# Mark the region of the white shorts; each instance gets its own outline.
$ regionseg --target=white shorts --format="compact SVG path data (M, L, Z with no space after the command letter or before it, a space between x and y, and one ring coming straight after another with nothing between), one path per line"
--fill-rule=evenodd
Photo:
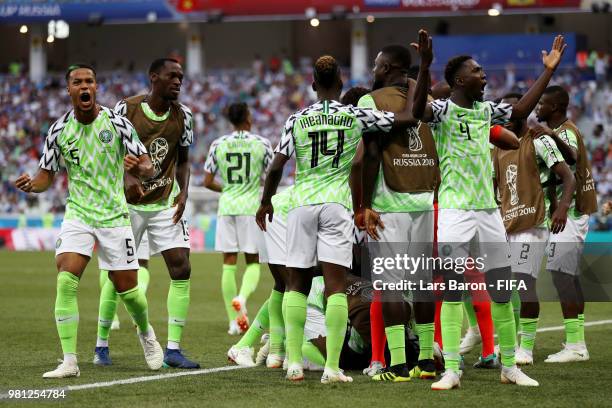
M285 219L279 216L274 216L272 222L266 222L266 231L260 234L261 240L262 241L259 247L259 261L262 263L266 263L276 265L285 265L287 257L286 244L287 225Z
M144 233L142 237L137 249L137 258L140 260L147 260L147 262L150 258L150 250L149 246L148 233Z
M176 209L172 207L159 211L142 211L131 208L129 209L132 227L137 245L139 245L146 231L148 237L150 254L157 254L170 249L177 248L190 248L189 229L188 224L185 218L181 219L178 223L174 224L173 219Z
M510 266L510 252L506 237L506 233L499 209L466 210L460 209L440 209L438 219L438 238L439 256L443 258L450 258L455 259L460 258L467 259L470 254L474 258L478 257L482 262L484 271ZM470 246L472 242L477 245Z
M567 218L567 222L563 231L557 234L550 234L548 253L547 270L558 271L576 276L580 274L579 262L583 251L585 241L589 226L589 215L584 215L577 219Z
M549 230L546 228L533 228L508 235L508 240L510 244L511 254L511 260L512 272L517 273L521 273L529 275L536 279L538 278L546 252L549 235Z
M56 257L60 254L72 252L91 257L97 240L98 246L98 257L99 269L112 271L123 270L135 270L139 268L138 260L136 256L136 245L131 226L104 228L95 228L85 224L77 220L63 220L56 244Z
M304 340L307 341L318 338L319 336L326 337L326 333L325 314L319 309L314 307L308 306L307 309L307 314L306 321L304 329Z
M247 215L227 215L217 217L216 231L215 236L215 250L219 252L228 253L240 253L257 254L262 241L261 236L262 232L257 225L255 220L255 216Z
M354 224L353 231L353 244L356 245L361 245L365 243L367 239L367 234L366 230L361 230L356 226Z
M352 263L353 221L350 213L343 205L336 203L324 203L326 204L309 205L291 209L288 214L287 227L287 267L308 268L316 265L317 261L332 263L350 268Z
M396 213L381 213L380 216L385 228L378 230L380 241L369 239L372 258L379 257L394 258L398 255L406 254L412 258L420 258L431 257L433 253L434 223L434 211L417 211L419 212ZM410 271L406 269L391 269L376 277L391 282L396 282L408 278L407 274L411 274L415 278L431 280L431 269L426 266L416 271Z

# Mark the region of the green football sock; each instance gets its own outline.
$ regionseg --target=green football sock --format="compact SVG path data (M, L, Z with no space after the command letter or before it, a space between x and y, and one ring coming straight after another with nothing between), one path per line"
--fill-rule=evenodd
M266 300L259 310L254 320L247 331L236 345L239 348L248 347L252 347L260 338L266 329L267 330L269 327L270 322L269 319L269 302L270 301Z
M388 347L390 352L391 358L390 366L394 366L399 364L403 364L406 362L405 347L405 332L404 325L395 325L393 326L385 327L385 332L387 340Z
M190 280L171 280L167 298L168 324L168 342L178 343L176 344L171 344L175 347L168 347L171 348L177 347L181 340L183 328L186 322L190 301ZM140 286L140 281L139 283L139 288L143 294L145 292Z
M286 347L288 362L290 364L302 364L302 354L301 352L304 334L304 328L306 320L307 300L307 296L297 291L288 291L284 297L287 298L286 307L286 318L285 322L286 332Z
M532 351L534 348L534 343L535 341L538 322L539 318L520 318L521 337L520 340L521 341L520 346L522 349Z
M569 319L564 319L564 323L566 336L566 344L576 344L580 342L580 323L578 318L571 318Z
M416 323L416 331L419 338L419 345L420 349L418 359L420 361L422 360L433 359L433 353L434 331L434 323L426 323L422 324Z
M322 367L326 366L326 360L321 352L314 344L309 341L305 341L302 346L302 351L303 357L309 360L310 362Z
M104 286L107 280L109 280L108 274L108 270L104 270L102 269L98 272L100 272L99 277L99 286L101 290Z
M270 330L270 354L284 355L284 349L283 344L285 327L282 312L282 306L284 299L283 293L272 289L268 302Z
M79 282L79 278L70 272L63 271L58 273L57 280L55 310L56 325L62 348L64 354L76 354L77 336L79 316L77 297Z
M150 274L148 269L144 267L140 267L137 273L138 285L141 289L144 294L146 295L150 279Z
M442 339L444 347L445 368L451 370L458 372L460 356L459 352L461 337L461 330L463 322L463 311L462 302L450 302L444 301L442 305L441 314Z
M578 314L579 326L579 341L583 343L585 342L585 338L584 325L585 319L584 314Z
M111 280L106 278L100 294L99 307L98 334L98 339L107 341L109 337L110 328L117 309L118 295Z
M147 333L149 325L148 314L148 307L147 300L144 294L137 285L136 287L119 294L123 302L126 309L139 329L141 333Z
M520 325L520 318L521 302L520 297L517 290L513 290L512 293L511 300L514 317L515 327L515 331L518 332Z
M471 297L470 297L466 299L465 299L463 303L464 310L465 310L468 322L469 327L472 328L478 328L478 322L474 307L473 306Z
M260 263L252 263L247 265L243 276L239 294L243 299L247 300L254 291L256 290L260 276Z
M229 321L231 322L236 318L237 314L232 305L232 300L236 297L237 293L236 279L235 278L237 266L233 265L223 264L222 275L222 280L221 284L222 288L222 293L227 315Z
M502 365L506 367L511 367L515 365L516 328L514 320L512 303L500 303L492 302L491 307L491 313L495 328L498 336L501 358Z
M326 329L327 333L326 342L326 349L327 357L325 367L331 370L339 371L339 362L341 351L345 336L348 318L348 308L347 297L345 293L335 293L327 298L327 304L325 316Z
M286 326L287 319L286 318L287 297L288 292L284 292L283 297L281 310L282 312L283 320Z

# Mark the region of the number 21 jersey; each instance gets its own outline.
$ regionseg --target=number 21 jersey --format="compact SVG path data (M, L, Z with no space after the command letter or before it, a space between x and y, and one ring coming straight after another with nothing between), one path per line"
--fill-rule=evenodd
M214 174L218 171L223 183L223 191L219 200L218 215L255 215L259 204L260 180L272 156L272 148L268 140L246 131L235 131L229 135L222 136L212 143L204 166L205 171Z
M351 210L350 190L348 183L352 160L362 133L379 131L390 132L394 119L393 113L344 105L336 101L320 101L290 116L286 123L281 140L276 149L277 152L289 157L294 154L296 158L296 168L295 185L291 200L290 209L301 206L328 203L338 203Z

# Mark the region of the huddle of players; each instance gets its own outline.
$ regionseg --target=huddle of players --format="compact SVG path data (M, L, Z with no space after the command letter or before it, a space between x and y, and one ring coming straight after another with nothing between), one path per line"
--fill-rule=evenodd
M543 53L544 73L516 104L481 102L486 81L481 67L471 57L455 58L447 65L446 78L452 90L451 99L427 102L430 66L433 56L430 37L422 30L416 47L422 59L417 82L406 87L409 62L392 60L393 50L378 56L374 73L383 89L363 98L356 107L339 103L342 86L339 67L333 57L321 57L315 65L313 87L320 101L289 117L267 175L263 196L255 219L264 232L267 253L259 256L270 264L276 284L267 303L270 332L268 365L279 367L286 352L288 362L287 379L303 380L304 329L313 268L320 267L324 281L325 328L325 345L319 344L317 362L324 355L323 383L353 381L338 368L348 320L346 273L352 262L353 210L360 227L383 242L433 242L433 193L436 179L423 168L413 180L388 164L402 147L437 155L440 168L438 242L453 243L452 256L467 255L469 241L506 243L505 233L488 175L494 175L488 141L506 146L497 131L489 136L490 124L525 117L533 110L559 62L564 49L563 37L557 37L550 53ZM26 192L41 192L50 187L62 156L68 170L70 194L56 252L58 275L55 317L65 359L56 369L44 374L45 378L77 376L76 335L78 324L77 294L79 279L98 241L100 269L108 270L108 280L103 279L98 338L93 362L102 365L110 364L108 333L120 296L136 325L149 367L156 370L163 364L187 369L200 366L182 355L179 345L189 303L189 235L183 214L189 177L188 150L193 135L191 112L177 101L182 80L182 68L174 60L156 60L149 71L152 88L149 95L129 98L112 110L95 104L95 70L87 65L71 66L66 76L74 109L61 117L49 130L37 175L21 175L15 185ZM390 368L374 379L401 382L410 377L433 378L433 308L430 299L415 302L416 330L421 342L418 364L406 375L403 317L398 319L396 304L382 304L391 359ZM169 340L164 354L149 323L146 298L137 273L136 251L146 231L153 253L162 252L172 279L168 297ZM226 170L224 187L208 179L208 185L228 193L230 185L260 179L250 172L252 162L266 168L270 147L239 127L227 145L243 145L241 152L234 152L218 143L208 156L207 171ZM507 290L491 290L492 312L500 340L503 382L538 385L515 366L516 332ZM461 293L446 291L441 315L446 371L432 389L450 389L459 385L459 346L462 318ZM224 268L234 280L236 252L256 253L247 250L250 240L241 243L238 232L254 230L230 210L227 220L220 219L219 249L225 253ZM492 282L511 277L511 267L503 254L490 262L485 279ZM287 160L296 155L296 181L290 191L274 196ZM233 309L246 315L245 299L254 289L259 273L258 265L246 283L247 289L231 300ZM574 140L566 133L569 152L574 152L577 177L584 167L584 152L577 131ZM569 205L566 182L557 212L561 215ZM244 140L257 139L265 146L257 151ZM237 291L231 283L223 285L225 298ZM433 143L427 139L427 129L421 122L431 124ZM244 107L235 122L248 122ZM561 277L561 283L576 285L577 279ZM576 205L576 214L587 214L590 209ZM265 327L264 314L254 327ZM562 225L562 216L552 218Z
M398 252L392 243L405 243L402 249L417 256L434 247L434 190L438 195L438 238L441 256L452 259L486 254L485 281L489 284L492 316L499 338L502 382L532 387L540 385L517 367L516 354L530 353L537 324L537 301L534 282L551 232L548 266L561 297L566 325L567 344L551 361L574 361L558 355L585 354L577 260L586 231L580 224L593 210L594 198L581 136L566 116L567 93L558 87L546 88L566 48L562 36L556 37L550 52L543 52L544 71L525 95L510 95L499 103L483 101L486 77L482 68L469 56L455 57L448 62L444 76L451 90L450 98L427 102L430 81L429 68L433 58L431 38L421 29L416 47L421 58L417 81L409 82L410 52L402 46L385 47L375 61L373 91L359 100L357 107L339 103L342 84L339 67L331 56L320 57L315 64L313 86L319 101L289 117L265 180L262 202L255 220L264 233L262 261L270 263L276 286L246 335L228 351L229 359L252 366L252 346L264 330L270 329L270 339L257 356L260 363L267 357L268 367L280 367L286 354L288 380L303 380L304 360L324 367L321 383L353 381L340 370L339 361L345 337L350 310L347 304L347 271L351 267L353 223L366 231L381 254ZM421 293L414 301L415 326L420 348L417 364L410 370L406 363L405 330L406 308L403 302L382 302L382 313L391 360L388 368L373 376L374 380L400 382L413 378L436 379L433 351L435 306L431 294ZM462 291L444 290L441 319L446 370L431 389L442 390L459 387L461 374L459 348L463 318ZM516 351L517 334L510 297L513 291L496 286L496 282L511 280L513 269L529 286L521 295L521 348ZM313 332L304 328L322 321L309 312L318 305L313 275L314 269L323 274L325 329ZM295 185L275 196L286 163L293 154L296 161ZM535 132L526 127L526 119L540 101L538 116L554 129ZM444 280L463 280L461 273L446 273ZM494 195L494 175L501 199L501 211ZM403 279L402 271L389 271L392 280ZM519 138L493 125L506 124ZM407 166L398 158L422 158ZM432 280L432 271L420 271L422 278ZM490 143L496 146L492 161ZM316 345L316 353L305 339ZM558 189L554 177L561 179Z

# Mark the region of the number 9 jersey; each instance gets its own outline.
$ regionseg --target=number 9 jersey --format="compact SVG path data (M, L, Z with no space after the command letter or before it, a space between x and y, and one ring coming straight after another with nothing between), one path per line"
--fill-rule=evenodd
M344 105L336 101L320 101L293 115L287 120L281 140L275 151L289 157L295 153L296 159L296 169L295 186L291 201L290 208L323 203L338 203L350 210L352 208L348 181L352 161L363 132L390 132L394 119L394 113Z
M204 166L205 171L212 174L219 173L223 183L223 191L219 200L218 211L218 216L235 215L250 215L254 216L259 206L260 181L272 157L272 150L270 142L266 139L246 131L235 131L229 135L222 136L212 143Z

